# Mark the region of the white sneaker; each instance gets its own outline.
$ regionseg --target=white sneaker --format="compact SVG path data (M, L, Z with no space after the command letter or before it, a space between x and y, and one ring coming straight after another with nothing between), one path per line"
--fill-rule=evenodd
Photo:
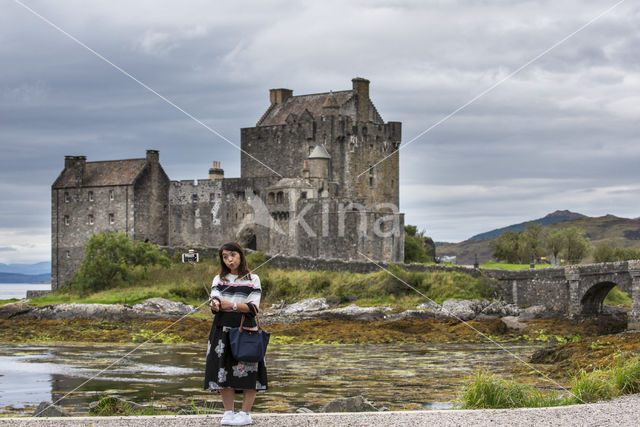
M236 414L232 411L225 411L221 420L221 424L224 425L234 425L233 422L234 419Z
M241 412L238 412L230 423L230 425L241 426L252 424L252 420L250 414L243 411L239 411Z

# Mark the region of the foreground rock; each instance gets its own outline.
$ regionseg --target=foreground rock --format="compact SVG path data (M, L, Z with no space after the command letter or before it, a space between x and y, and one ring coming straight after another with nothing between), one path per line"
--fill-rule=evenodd
M309 298L290 305L285 306L281 309L280 313L286 315L300 313L305 313L319 311L329 309L329 306L325 298Z
M518 317L512 316L506 316L501 318L501 320L507 327L507 328L515 330L521 330L525 329L528 325L527 324L520 321Z
M152 298L146 300L142 303L134 305L132 309L136 311L150 313L160 313L164 315L172 315L181 316L195 313L196 309L194 306L188 305L181 302L177 302L161 298Z
M0 308L0 319L32 318L44 320L98 319L119 320L137 318L172 317L190 314L196 312L195 307L182 303L159 298L152 298L132 307L119 304L58 304L43 306L32 306L20 302L5 305Z
M280 321L285 322L292 320L292 318L303 320L320 319L325 319L329 320L336 319L358 321L367 321L384 320L391 311L390 307L360 307L353 304L345 307L330 309L329 304L325 298L313 298L303 300L293 304L274 306L272 313L265 313L265 317L271 317L268 322L276 322Z
M11 303L0 306L0 319L10 319L17 316L24 314L32 310L34 308L20 301L15 303Z
M35 417L67 417L72 416L68 412L56 406L49 402L43 401L38 405L32 416Z
M339 398L332 401L323 406L319 411L324 413L333 412L367 412L378 411L378 409L370 402L360 395L360 396L345 398Z

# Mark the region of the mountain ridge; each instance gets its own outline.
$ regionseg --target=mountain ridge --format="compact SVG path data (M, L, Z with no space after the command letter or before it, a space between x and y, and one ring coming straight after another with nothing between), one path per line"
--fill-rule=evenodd
M51 273L35 274L30 274L8 273L0 272L0 284L13 283L33 284L34 283L51 283Z
M511 225L475 235L466 240L495 239L505 232L508 231L518 232L523 231L528 223L533 222L537 223L543 226L552 225L560 222L588 217L585 215L567 210L557 210L541 218L536 219Z
M35 275L42 274L51 273L51 261L44 261L36 263L28 264L8 264L0 263L0 273L9 273L18 274Z
M581 215L573 219L568 219L543 226L544 231L550 231L570 227L576 227L584 231L585 235L594 247L603 244L607 244L618 247L625 247L640 249L640 219L621 218L610 214L599 217L592 217ZM479 264L492 260L492 253L490 245L494 238L471 238L462 242L439 244L436 250L438 256L456 256L458 264L473 264L477 255ZM550 215L560 212L557 216L561 217L563 213L568 212L575 214L569 211L556 211ZM510 225L497 230L509 231ZM520 224L526 225L529 221ZM487 232L475 236L481 236Z

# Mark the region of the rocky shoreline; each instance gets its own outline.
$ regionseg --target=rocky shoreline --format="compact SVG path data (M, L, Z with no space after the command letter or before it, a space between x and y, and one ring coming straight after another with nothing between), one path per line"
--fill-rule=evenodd
M415 309L398 312L389 307L360 307L354 304L338 308L338 302L329 298L313 298L290 304L274 304L261 315L264 324L280 323L290 323L295 321L321 319L326 320L343 320L369 322L374 321L393 321L411 319L435 319L461 321L501 319L511 329L522 329L526 326L520 321L538 318L549 318L556 317L558 313L550 312L542 306L534 306L524 309L500 301L492 302L485 300L462 300L448 299L441 305L430 302L418 305ZM138 318L176 317L187 316L199 312L198 308L190 305L161 298L152 298L135 305L111 304L57 304L41 306L30 305L25 300L0 306L0 319L23 319L28 318L44 320L98 319L123 320ZM206 306L202 310L209 310Z

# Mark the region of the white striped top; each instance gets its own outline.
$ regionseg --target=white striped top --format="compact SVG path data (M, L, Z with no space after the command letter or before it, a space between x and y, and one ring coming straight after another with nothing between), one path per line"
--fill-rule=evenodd
M245 278L238 278L238 276L229 273L223 281L218 274L212 281L211 297L218 297L218 298L240 304L253 303L257 310L260 304L261 292L261 286L259 277L255 273L250 273L251 279ZM228 312L234 310L222 310Z

